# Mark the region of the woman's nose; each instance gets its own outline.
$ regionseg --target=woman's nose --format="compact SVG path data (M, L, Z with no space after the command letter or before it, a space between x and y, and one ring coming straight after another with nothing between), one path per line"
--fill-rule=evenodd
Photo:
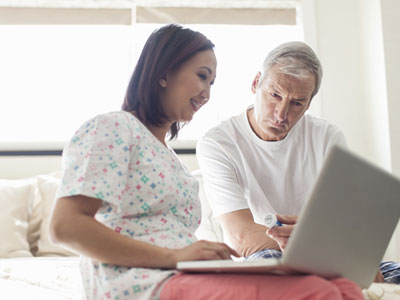
M209 100L210 96L210 92L209 90L207 91L208 90L203 90L200 94L201 97L203 101L207 102Z

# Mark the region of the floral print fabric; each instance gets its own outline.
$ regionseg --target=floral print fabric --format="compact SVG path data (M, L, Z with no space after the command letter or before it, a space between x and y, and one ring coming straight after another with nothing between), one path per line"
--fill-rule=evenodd
M199 225L201 217L200 202L198 198L198 182L180 162L173 150L165 146L134 116L127 112L120 111L100 115L86 122L74 135L63 152L63 179L57 194L57 198L76 195L83 195L103 200L103 202L96 215L96 219L119 234L163 247L174 248L182 248L196 241L194 233ZM95 262L86 257L81 257L81 270L85 288L88 299L157 299L162 283L177 271L165 270L138 268L130 268Z

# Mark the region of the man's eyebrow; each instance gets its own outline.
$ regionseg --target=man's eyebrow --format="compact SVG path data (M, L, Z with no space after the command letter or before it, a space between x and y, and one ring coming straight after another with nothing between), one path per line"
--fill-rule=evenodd
M271 87L271 88L274 93L280 93L280 91L274 86Z

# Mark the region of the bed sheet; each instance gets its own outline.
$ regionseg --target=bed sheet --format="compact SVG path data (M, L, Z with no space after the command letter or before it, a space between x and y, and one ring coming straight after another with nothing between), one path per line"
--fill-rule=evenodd
M79 257L31 257L29 258L14 258L0 259L0 298L3 300L20 300L24 299L35 300L79 300L84 299L81 277L79 269Z

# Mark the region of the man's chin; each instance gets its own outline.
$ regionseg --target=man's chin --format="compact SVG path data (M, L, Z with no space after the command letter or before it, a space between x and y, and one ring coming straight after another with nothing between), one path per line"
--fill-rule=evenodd
M264 131L267 138L266 141L278 141L282 140L287 136L288 132L285 130L279 130L279 128L273 127L269 127L268 129Z
M270 128L274 128L275 130L282 131L286 131L287 129L287 124L276 124L270 121L268 123L268 127Z

